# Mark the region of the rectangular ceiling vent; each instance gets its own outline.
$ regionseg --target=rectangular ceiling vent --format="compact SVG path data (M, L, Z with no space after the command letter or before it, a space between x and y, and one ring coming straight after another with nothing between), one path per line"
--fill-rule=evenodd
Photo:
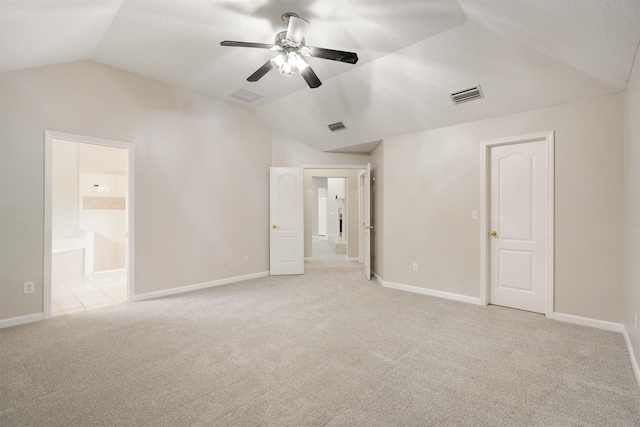
M346 129L345 125L341 122L335 122L337 123L329 124L328 126L331 132L334 132Z
M454 104L458 104L470 101L476 99L483 98L483 94L480 85L476 86L459 91L451 93L450 92L450 96Z
M263 97L264 96L244 89L240 89L229 96L231 96L236 98L250 103L255 101Z

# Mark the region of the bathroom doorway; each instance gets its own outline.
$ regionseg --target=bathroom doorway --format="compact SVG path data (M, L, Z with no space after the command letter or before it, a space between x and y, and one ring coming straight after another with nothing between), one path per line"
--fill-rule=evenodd
M46 215L45 234L48 238L45 249L45 317L72 313L126 302L132 293L130 251L131 238L132 176L131 168L132 147L125 143L48 132L46 140Z

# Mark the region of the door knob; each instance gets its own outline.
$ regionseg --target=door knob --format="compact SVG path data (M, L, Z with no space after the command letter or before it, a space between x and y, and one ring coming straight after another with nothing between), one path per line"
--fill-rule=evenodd
M493 229L490 233L491 236L493 237L497 236L497 232L494 230Z
M369 230L375 228L372 226L364 226L364 229Z
M278 225L274 224L273 223L272 228L276 229L278 227L276 226Z

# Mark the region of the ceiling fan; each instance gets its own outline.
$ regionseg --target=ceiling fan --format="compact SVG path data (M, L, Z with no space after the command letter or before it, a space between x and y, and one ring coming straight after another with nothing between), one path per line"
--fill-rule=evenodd
M251 82L257 82L273 68L278 69L281 74L288 76L294 75L297 69L310 88L316 88L323 84L303 57L314 57L353 64L357 63L358 57L356 53L321 48L306 46L304 36L310 23L294 13L286 13L281 16L283 21L287 26L287 30L280 32L276 35L274 44L244 42L236 41L221 41L221 46L261 48L278 51L278 55L268 61L255 72L246 79Z

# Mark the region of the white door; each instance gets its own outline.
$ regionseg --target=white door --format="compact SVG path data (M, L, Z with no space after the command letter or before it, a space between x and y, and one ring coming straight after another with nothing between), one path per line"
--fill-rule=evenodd
M270 275L304 274L304 239L303 216L303 170L299 168L286 168L272 167L270 175L270 218L271 222L270 231Z
M490 302L493 304L546 314L548 269L549 211L549 178L548 145L546 139L537 141L495 146L490 148L490 185L489 248Z
M365 276L369 281L371 278L371 235L373 227L371 225L371 168L369 163L368 163L365 170L364 179L364 207L363 211L364 245L364 270Z

